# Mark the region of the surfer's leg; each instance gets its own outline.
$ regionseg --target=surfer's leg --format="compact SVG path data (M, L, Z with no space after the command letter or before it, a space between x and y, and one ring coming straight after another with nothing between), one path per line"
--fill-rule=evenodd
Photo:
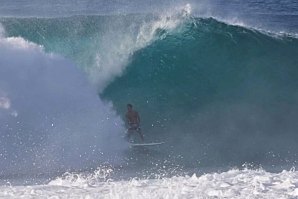
M139 134L141 138L141 141L144 142L144 137L142 132L140 128L138 128L137 131Z
M132 132L129 128L126 133L126 137L127 141L130 141L130 139Z

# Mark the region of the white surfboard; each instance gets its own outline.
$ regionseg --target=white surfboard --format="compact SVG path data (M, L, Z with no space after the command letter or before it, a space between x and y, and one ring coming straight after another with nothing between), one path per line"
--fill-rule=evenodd
M130 144L130 145L134 147L143 146L154 146L163 144L166 142L158 142L156 143L144 143L132 144L134 143Z

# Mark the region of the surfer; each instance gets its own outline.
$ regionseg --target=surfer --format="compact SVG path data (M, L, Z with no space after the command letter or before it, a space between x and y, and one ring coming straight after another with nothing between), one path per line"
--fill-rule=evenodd
M141 138L142 142L144 142L144 138L140 127L140 117L137 111L133 110L133 106L131 104L127 104L127 112L125 116L126 116L128 126L127 133L128 138L129 140L131 135L134 131L138 132Z

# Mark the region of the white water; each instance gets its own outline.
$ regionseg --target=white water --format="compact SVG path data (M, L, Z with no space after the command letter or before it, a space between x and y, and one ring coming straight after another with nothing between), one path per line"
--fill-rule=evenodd
M186 198L211 199L215 198L244 199L275 199L291 199L298 198L298 172L294 171L283 171L279 173L270 173L263 170L251 170L247 169L241 170L234 169L221 173L211 173L198 176L195 175L156 179L138 179L115 181L106 178L100 170L96 171L93 175L83 177L82 175L76 174L69 174L64 177L51 181L48 185L26 186L4 186L0 187L0 198L90 198L109 198L113 199L120 198L140 198L144 199L161 198ZM111 172L111 170L106 171Z
M111 103L101 101L97 94L96 89L91 86L82 72L71 62L57 55L44 53L43 47L18 37L5 38L0 36L0 161L0 175L54 171L58 169L90 167L104 161L119 162L121 158L121 154L127 145L122 138L124 131L123 121L114 111ZM0 34L5 35L4 29L0 28Z

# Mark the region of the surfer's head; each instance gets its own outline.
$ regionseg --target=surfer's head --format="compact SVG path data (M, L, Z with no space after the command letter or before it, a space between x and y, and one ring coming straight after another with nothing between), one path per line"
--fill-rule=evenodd
M133 107L132 104L127 104L127 107L128 111L131 111Z

